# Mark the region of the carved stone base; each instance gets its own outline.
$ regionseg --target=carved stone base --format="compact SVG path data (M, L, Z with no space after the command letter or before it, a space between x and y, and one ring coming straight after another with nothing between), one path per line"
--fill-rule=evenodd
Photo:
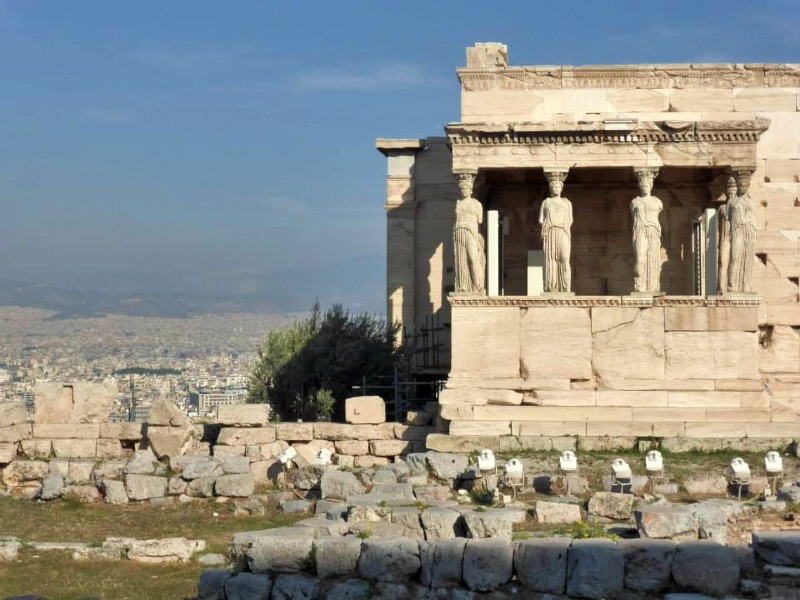
M631 291L629 295L633 297L642 298L651 298L665 296L667 293L659 291L657 292L647 292Z
M539 297L546 298L570 298L575 296L575 292L543 292Z

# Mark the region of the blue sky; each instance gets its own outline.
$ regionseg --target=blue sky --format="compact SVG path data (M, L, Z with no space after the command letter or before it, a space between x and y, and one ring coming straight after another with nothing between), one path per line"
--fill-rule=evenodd
M129 293L162 291L220 295L263 293L298 284L329 302L343 288L329 286L329 278L352 283L348 290L381 303L384 291L385 227L385 160L374 148L375 138L442 136L442 125L459 117L459 89L454 69L464 64L465 48L481 40L507 43L512 65L668 62L800 62L800 4L799 0L628 2L573 1L560 3L447 1L359 2L147 0L132 2L41 0L0 0L0 279L36 281L69 288Z

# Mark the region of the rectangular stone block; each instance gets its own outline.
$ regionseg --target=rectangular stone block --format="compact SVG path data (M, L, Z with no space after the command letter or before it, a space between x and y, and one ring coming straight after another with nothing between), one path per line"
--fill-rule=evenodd
M265 404L244 404L240 405L221 405L217 407L217 415L216 420L219 424L240 427L258 427L265 426L269 419L269 405Z
M797 109L797 92L795 88L774 88L757 87L733 89L733 110L743 112L789 112L794 113Z
M109 439L131 441L141 441L143 434L143 424L136 422L105 422L100 424L99 433L99 437Z
M632 408L631 420L636 421L667 422L685 422L690 421L701 422L706 420L706 408Z
M0 443L14 443L31 438L32 425L29 423L20 423L20 424L4 427L0 427Z
M578 390L562 391L542 390L535 392L535 398L531 403L543 406L596 406L595 390Z
M632 408L622 407L555 407L523 406L512 409L501 407L486 406L484 407L474 407L474 415L476 420L502 421L509 419L523 421L599 421L630 421Z
M11 462L15 460L17 456L17 443L0 443L0 464L6 464Z
M395 438L399 440L416 441L424 441L428 434L432 433L436 430L432 427L404 425L400 423L395 423L393 429Z
M28 440L22 440L20 443L22 455L30 459L34 459L49 458L52 451L52 445L50 440L36 440L30 439Z
M442 405L440 411L440 418L447 420L472 420L473 418L474 411L472 406Z
M797 183L800 179L800 159L788 159L770 158L766 160L765 169L765 175L768 181L772 183L778 182Z
M501 436L458 436L447 434L431 434L428 438L426 444L429 451L462 453L467 452L479 451L485 448L487 448L499 453Z
M729 112L733 111L733 90L717 88L710 89L694 88L676 89L671 90L670 99L670 109L676 111L698 111Z
M14 425L27 423L28 419L28 415L25 402L0 402L0 428Z
M383 456L388 457L401 455L409 453L411 450L413 442L400 440L374 440L369 442L370 453L375 456Z
M451 376L462 374L478 378L504 378L520 376L520 322L519 307L467 307L453 306L452 311L452 335Z
M439 395L439 401L442 406L447 405L460 405L458 406L491 404L500 405L517 405L522 403L523 397L523 393L510 389L478 388L447 388L441 391Z
M451 435L461 436L500 435L510 435L511 431L510 424L510 420L498 421L500 420L493 420L489 421L451 421L449 431Z
M742 408L769 408L771 403L770 396L766 390L759 392L740 392L740 403Z
M798 423L743 423L747 437L762 438L798 438ZM740 422L739 427L743 426Z
M99 458L121 458L123 455L121 444L119 440L109 439L98 439L96 445L96 456Z
M524 378L589 379L592 375L591 361L592 341L589 309L574 307L532 307L522 313L519 328L522 367Z
M680 306L676 307L665 307L665 331L756 331L758 327L758 312L756 307L701 307Z
M668 407L668 392L664 391L628 391L617 390L613 391L596 391L596 400L597 406L617 406L640 407Z
M690 438L739 438L744 437L747 433L745 424L741 423L730 423L708 422L698 423L688 422L685 424L686 430L686 436Z
M34 423L33 428L33 437L43 439L92 439L96 440L100 434L100 423L91 423L81 424L73 423L69 424L39 423Z
M683 423L672 423L654 422L630 422L612 423L606 422L602 423L596 422L591 422L587 423L587 436L638 437L655 437L680 436L685 434L685 428Z
M592 369L599 379L605 380L644 379L649 380L665 378L665 358L664 309L659 307L650 308L606 307L596 307L591 309L592 327ZM684 378L675 376L666 379L675 379Z
M225 427L221 428L217 441L218 445L240 446L264 444L276 441L276 434L274 425L269 427L249 428L241 428Z
M738 379L733 380L716 380L714 383L714 389L720 391L739 391L760 392L764 390L764 383L759 379L752 380Z
M88 439L52 439L53 454L58 458L92 458L96 457L97 441Z
M345 420L347 423L360 424L375 424L384 423L386 420L385 401L379 396L359 396L345 399Z
M313 439L313 424L309 423L277 423L275 426L277 440L292 441L309 441Z
M557 437L570 436L586 436L587 426L586 421L570 422L546 421L512 421L511 425L512 435L520 437L549 436Z
M706 420L709 422L767 422L771 420L771 414L769 409L739 408L708 408L706 411Z
M669 110L669 90L659 89L627 89L623 90L611 89L607 91L608 112L642 113L640 112L665 112Z
M336 454L351 455L364 455L369 453L369 442L364 440L342 440L334 442Z
M754 379L758 377L758 343L756 333L735 331L711 332L666 332L666 378L671 379Z
M215 445L212 450L215 457L234 456L245 456L247 447L246 445L227 446L225 445Z
M687 380L670 380L646 379L642 380L632 379L625 380L611 379L598 380L598 391L604 390L635 391L711 391L715 390L715 382L712 380L691 379Z
M741 405L739 392L668 392L669 407L730 408L739 408Z
M354 440L394 439L394 424L390 423L377 425L355 425L332 423L325 423L319 422L314 424L314 439L329 440L329 441Z

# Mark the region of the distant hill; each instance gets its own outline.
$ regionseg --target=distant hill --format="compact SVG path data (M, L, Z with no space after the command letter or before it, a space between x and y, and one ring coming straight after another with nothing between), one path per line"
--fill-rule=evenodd
M245 313L269 314L306 311L317 298L324 306L338 302L356 312L383 313L385 309L383 267L381 258L345 262L337 265L306 269L291 269L264 277L263 284L253 292L239 294L222 290L211 294L163 293L120 294L87 290L64 289L40 283L15 281L0 279L0 306L17 306L43 309L56 312L55 319L91 317L110 314L155 317L175 317L180 318L201 314Z

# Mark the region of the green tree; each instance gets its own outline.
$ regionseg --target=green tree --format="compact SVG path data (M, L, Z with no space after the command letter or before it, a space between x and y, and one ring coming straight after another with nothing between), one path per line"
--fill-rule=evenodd
M394 361L394 331L382 319L366 314L352 314L337 303L323 313L317 302L312 308L310 316L283 329L269 333L258 351L258 360L250 376L249 402L267 402L281 420L302 419L308 421L340 420L343 416L343 400L353 394L353 387L360 384L364 376L370 382L380 375L391 375Z

